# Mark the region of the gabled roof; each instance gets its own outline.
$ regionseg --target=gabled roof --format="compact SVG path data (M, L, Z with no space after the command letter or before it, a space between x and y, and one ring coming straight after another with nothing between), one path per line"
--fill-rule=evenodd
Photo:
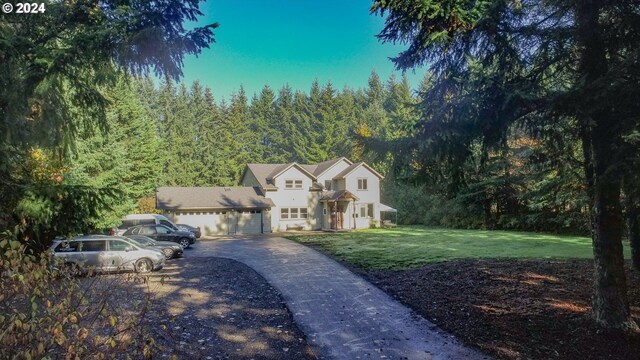
M294 167L300 170L304 173L308 175L312 180L315 180L316 178L313 173L308 170L302 165L299 164L295 162L291 162L293 163L285 164L279 164L272 172L267 178L267 181L271 180L275 178L291 168Z
M334 177L333 179L343 179L349 174L359 168L363 166L375 175L381 179L384 179L384 177L364 162L360 162L351 165L341 172Z
M184 209L218 209L259 208L268 208L275 206L272 200L264 197L259 188L255 187L159 187L156 193L156 207L159 209L169 210Z
M315 165L316 167L313 172L316 177L318 177L322 174L327 171L342 160L346 161L347 163L351 165L353 163L345 157L339 157L341 158L332 159Z
M245 169L245 173L247 170L251 171L256 178L258 182L263 189L276 189L276 188L271 181L267 181L267 179L272 172L278 167L285 164L247 164L247 168Z
M292 162L293 163L281 164L247 164L245 171L250 170L256 178L262 189L276 189L273 179L288 169L295 166L297 168L308 175L315 182L316 178L313 173L317 165L305 165Z
M244 171L251 171L256 178L261 188L265 190L276 190L273 179L280 175L290 168L295 167L310 177L314 182L321 175L343 160L350 164L349 167L333 178L336 179L345 178L343 177L360 166L364 166L381 179L384 177L378 173L365 163L358 163L354 164L344 156L336 159L329 160L316 164L301 164L294 162L283 164L248 164Z
M352 193L346 190L341 190L333 191L329 190L331 191L324 191L322 194L320 201L329 201L348 200L352 199L356 200L360 199Z

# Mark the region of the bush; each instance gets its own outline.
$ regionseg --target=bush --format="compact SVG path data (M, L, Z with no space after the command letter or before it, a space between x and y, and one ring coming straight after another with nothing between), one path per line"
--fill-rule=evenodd
M0 358L6 359L17 358L29 359L50 357L71 359L86 358L99 359L126 354L134 358L150 357L154 349L154 340L148 336L143 322L150 298L145 279L134 275L129 276L115 275L80 278L61 272L61 264L45 254L37 256L29 252L24 244L11 239L10 233L0 235Z

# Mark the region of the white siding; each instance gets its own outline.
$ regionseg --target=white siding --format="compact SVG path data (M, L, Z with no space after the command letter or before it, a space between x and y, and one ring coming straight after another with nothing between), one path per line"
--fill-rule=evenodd
M274 202L275 206L271 210L271 223L273 231L286 231L288 227L301 227L306 230L315 230L321 228L321 219L322 214L319 201L322 192L316 191L309 191L313 181L309 176L295 167L292 167L274 179L275 186L278 187L278 191L270 191L265 194ZM308 219L281 219L281 208L308 208ZM302 188L298 189L285 189L285 180L302 180Z
M317 182L324 186L325 182L325 180L330 180L351 165L348 162L343 159L337 163L332 167L329 169L324 173L319 176ZM335 182L333 185L335 186ZM335 188L332 190L336 190Z
M373 173L364 166L360 166L345 177L344 183L345 189L351 192L359 199L356 203L356 209L358 210L360 204L373 204L373 216L367 219L357 218L356 223L357 228L368 228L372 220L378 227L380 222L380 179ZM365 178L367 179L367 190L358 190L358 179Z

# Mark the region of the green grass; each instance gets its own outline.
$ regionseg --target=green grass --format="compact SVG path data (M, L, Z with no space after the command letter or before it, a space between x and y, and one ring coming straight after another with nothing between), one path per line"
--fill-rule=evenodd
M292 236L287 238L295 241L320 248L340 260L364 269L406 269L454 259L487 258L571 259L592 258L591 239L586 237L507 231L462 230L416 226L405 226L391 229L375 229L344 233L301 236Z

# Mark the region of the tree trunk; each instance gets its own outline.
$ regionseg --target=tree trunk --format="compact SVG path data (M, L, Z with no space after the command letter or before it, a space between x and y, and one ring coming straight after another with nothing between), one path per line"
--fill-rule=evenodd
M627 293L622 243L623 227L624 223L621 202L621 174L616 169L616 157L621 140L619 123L612 115L612 110L608 104L601 102L597 108L590 107L585 104L577 109L577 115L588 130L590 141L591 158L584 161L593 164L593 178L587 181L592 188L587 191L592 194L593 224L594 278L593 315L597 323L606 328L627 331L639 331L638 325L631 318ZM593 89L589 86L598 81L608 70L606 47L602 39L599 18L602 6L602 0L583 0L576 2L576 11L577 37L581 50L580 70L582 77L578 93L582 100L593 102L588 96ZM586 165L587 173L590 167Z
M624 264L622 240L623 230L623 219L620 198L620 182L613 180L600 171L606 161L600 161L596 167L594 199L594 228L593 239L594 261L594 281L593 314L596 322L607 328L629 331L639 331L638 327L631 317L627 295L626 278L624 270ZM594 155L601 160L603 155L602 149L595 150L598 146L594 146Z
M640 193L634 188L638 184L633 183L629 176L624 181L624 190L626 201L625 207L626 213L628 236L631 250L633 267L638 271L640 271Z

